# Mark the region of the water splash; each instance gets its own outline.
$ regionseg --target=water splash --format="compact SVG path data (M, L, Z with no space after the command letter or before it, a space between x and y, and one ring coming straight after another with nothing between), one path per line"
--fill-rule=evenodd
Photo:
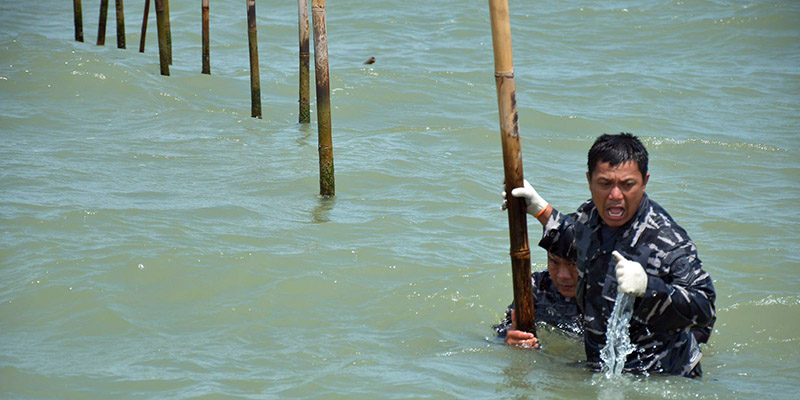
M614 307L607 323L606 342L600 354L602 362L601 371L609 378L615 375L617 376L621 374L624 367L627 355L634 351L637 346L630 344L629 329L629 324L633 309L634 296L628 294L618 293L616 299Z

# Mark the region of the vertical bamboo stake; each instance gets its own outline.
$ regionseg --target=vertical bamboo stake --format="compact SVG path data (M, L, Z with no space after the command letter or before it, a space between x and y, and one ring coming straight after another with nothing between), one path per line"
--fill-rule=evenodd
M142 53L144 52L145 48L146 35L148 18L149 14L150 0L145 0L143 15L142 29L141 32L139 52Z
M101 0L99 16L98 30L97 45L99 46L103 46L105 42L106 26L107 15L108 5L108 0Z
M124 11L123 0L115 0L116 10L116 17L117 23L116 27L117 41L117 47L121 49L125 49L126 47L125 27L124 22Z
M310 104L309 73L309 29L308 6L308 0L298 0L298 15L299 37L299 108L299 114L298 121L301 123L310 123Z
M201 8L202 14L202 74L210 74L210 56L209 33L209 0L202 0Z
M83 42L84 40L83 36L82 13L82 9L81 0L73 0L74 12L75 37L75 41Z
M256 19L255 0L247 0L248 35L249 43L250 66L251 88L251 117L262 118L261 109L261 103L259 69L258 57L257 38Z
M173 65L172 50L171 28L170 15L169 0L163 0L164 5L165 17L165 21L166 39L167 47L168 61L169 65Z
M165 25L164 0L155 0L155 4L157 21L157 29L161 75L169 76L169 63L167 51L166 30Z
M318 148L320 160L320 195L327 197L331 197L335 195L333 151L331 132L331 114L329 80L326 22L326 14L325 0L313 0L312 3L315 55L316 96L318 128Z
M509 14L507 0L489 0L495 67L495 72L506 187L506 194L514 188L523 186L523 171L517 112ZM516 325L517 329L535 334L535 320L531 276L530 255L524 199L508 196L508 215L510 239Z

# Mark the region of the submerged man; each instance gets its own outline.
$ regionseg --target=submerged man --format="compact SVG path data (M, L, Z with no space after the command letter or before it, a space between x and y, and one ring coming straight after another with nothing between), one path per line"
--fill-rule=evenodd
M577 304L583 313L585 349L589 366L600 369L600 351L605 344L607 324L618 291L635 296L634 312L630 322L630 339L637 349L627 357L624 371L638 373L664 373L694 377L701 376L699 343L707 341L715 319L715 291L710 276L704 271L695 246L687 234L664 209L646 195L645 189L649 179L647 150L635 136L627 133L616 135L601 135L589 150L587 179L592 198L579 207L576 213L565 215L552 208L525 180L525 187L513 189L512 196L525 198L528 213L535 216L546 228L540 245L546 245L569 229L574 229L577 254L578 283L576 293Z
M569 228L556 240L548 240L547 245L542 247L548 250L547 271L533 272L532 277L535 320L546 323L574 336L579 336L583 334L582 318L575 299L578 278L577 267L575 263L576 253L573 230ZM498 336L504 339L506 344L534 348L538 347L538 340L532 333L516 330L514 322L513 303L508 307L504 320L497 325L493 326Z

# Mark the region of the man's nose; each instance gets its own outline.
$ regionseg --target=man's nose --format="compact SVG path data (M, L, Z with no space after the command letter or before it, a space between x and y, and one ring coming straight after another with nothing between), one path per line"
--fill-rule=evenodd
M559 280L566 280L571 279L571 276L567 267L560 267L558 270L557 276Z
M618 186L614 186L611 191L609 195L610 198L613 199L622 199L623 197L622 191L621 190Z

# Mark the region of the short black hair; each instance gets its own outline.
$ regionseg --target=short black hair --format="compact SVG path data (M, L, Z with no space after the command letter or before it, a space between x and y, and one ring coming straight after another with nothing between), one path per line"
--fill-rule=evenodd
M599 162L608 162L611 167L631 161L635 161L641 174L643 179L646 177L648 169L648 153L645 147L637 137L629 133L624 132L614 135L604 134L597 138L593 145L588 152L588 171L590 178L598 163Z

